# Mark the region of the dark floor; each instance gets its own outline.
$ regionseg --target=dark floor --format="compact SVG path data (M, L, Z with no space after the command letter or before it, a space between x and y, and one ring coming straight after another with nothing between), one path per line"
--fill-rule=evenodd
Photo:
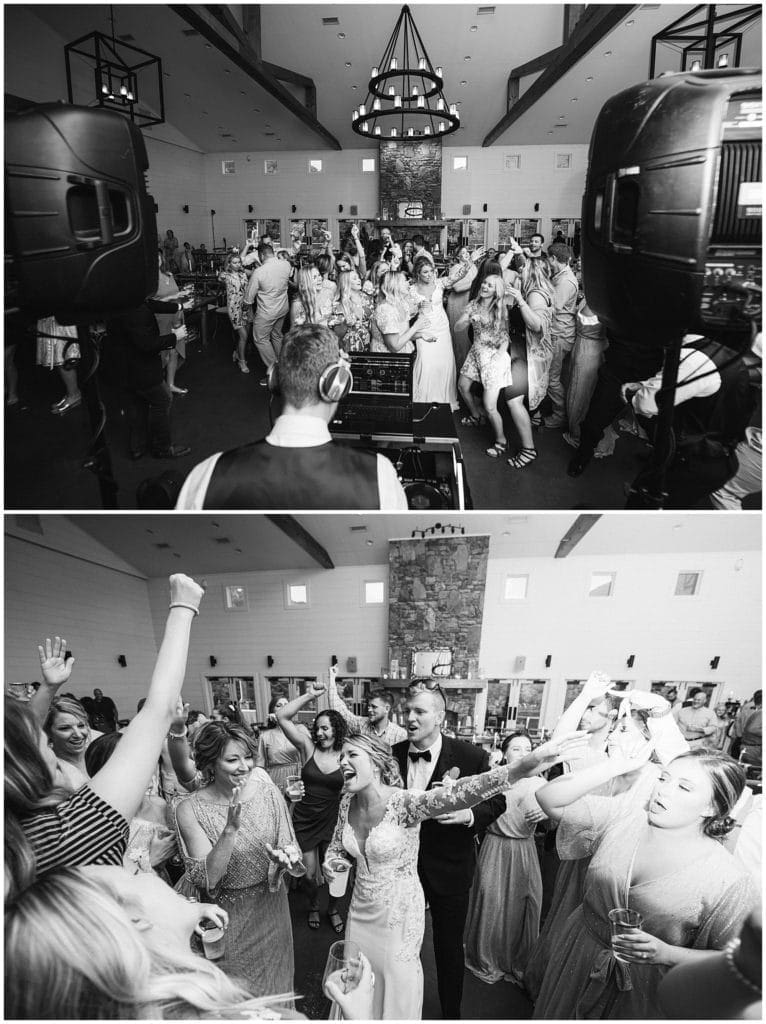
M183 459L161 462L148 457L132 463L127 457L127 431L118 391L102 382L101 391L107 414L106 431L120 508L137 508L136 490L141 482L172 470L181 480L194 465L214 452L264 436L269 424L267 389L258 385L264 368L252 349L249 357L250 375L241 374L231 360L231 329L222 317L214 335L215 317L210 316L210 341L204 351L198 343L189 346L187 362L178 375L177 385L189 388L189 395L175 397L172 413L173 442L191 445L192 453ZM50 406L64 395L59 375L34 366L34 343L18 350L21 404L6 412L5 508L96 509L103 507L96 474L83 466L89 454L89 418L83 406L59 417L50 413ZM470 491L475 509L623 509L626 485L637 475L648 449L632 435L621 434L613 456L592 463L582 476L573 480L565 474L572 452L558 431L540 430L535 437L539 453L536 462L520 471L511 470L504 459L493 461L484 453L492 438L484 431L458 426ZM508 438L514 448L514 433L509 426Z
M302 892L290 893L290 905L293 929L295 957L295 991L304 997L297 1003L297 1008L311 1019L327 1019L330 1004L321 993L321 983L329 947L336 938L324 913L319 931L311 931L307 924L307 898ZM484 984L466 970L464 981L463 1014L466 1019L489 1019L528 1020L531 1015L532 1005L521 990L514 984L501 981L493 985ZM424 996L423 1019L441 1019L438 997L430 922L430 916L427 911L425 935L421 955L424 973ZM321 905L325 908L327 896L325 889ZM343 915L345 919L347 906L343 904Z

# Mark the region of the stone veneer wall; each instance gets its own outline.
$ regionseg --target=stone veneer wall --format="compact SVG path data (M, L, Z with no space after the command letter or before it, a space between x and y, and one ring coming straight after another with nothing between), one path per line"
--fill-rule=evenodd
M381 142L379 156L379 217L384 220L399 220L398 204L404 200L423 202L423 220L441 219L442 169L442 150L441 139L412 142Z
M457 678L467 678L469 658L478 662L489 549L489 536L472 536L431 539L391 541L389 545L389 659L397 657L402 665L410 666L412 654L419 651L451 649L453 657L451 676Z

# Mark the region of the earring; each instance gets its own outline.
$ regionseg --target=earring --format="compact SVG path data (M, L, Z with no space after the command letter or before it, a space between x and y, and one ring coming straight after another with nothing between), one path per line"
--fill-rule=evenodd
M215 779L215 770L213 767L209 768L207 773L208 779L209 782L213 782Z

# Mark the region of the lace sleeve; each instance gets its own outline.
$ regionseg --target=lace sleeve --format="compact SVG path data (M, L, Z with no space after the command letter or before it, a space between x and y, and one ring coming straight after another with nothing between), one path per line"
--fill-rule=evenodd
M343 832L347 818L350 799L350 794L344 794L341 799L336 823L332 839L327 850L326 859L333 857L340 857L345 855L345 850L343 846L342 839Z
M426 791L411 790L402 792L403 824L409 827L430 818L453 811L468 809L508 789L511 784L508 774L508 766L500 766L482 774L470 776L458 780L453 784L449 784Z

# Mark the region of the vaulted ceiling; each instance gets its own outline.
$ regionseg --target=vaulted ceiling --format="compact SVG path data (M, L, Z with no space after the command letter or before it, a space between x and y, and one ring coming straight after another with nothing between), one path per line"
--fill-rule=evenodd
M326 148L330 136L344 149L376 145L351 132L351 109L364 100L370 69L379 60L399 12L399 4L266 4L260 5L178 6L115 4L116 35L162 57L167 121L205 152ZM488 7L469 4L415 4L410 9L433 63L444 66L446 99L460 105L461 129L444 140L447 146L480 146L506 114L506 92L509 73L564 43L565 5L497 3ZM648 78L651 36L693 8L689 4L610 5L617 24L594 38L594 44L509 128L497 134L494 144L588 143L597 113L609 95ZM236 36L223 25L227 18L252 25L260 15L261 59L312 79L316 89L317 119L328 134L318 133L243 70L239 63L213 42L211 32L238 51ZM27 7L67 42L96 29L110 32L108 5L42 5ZM746 36L745 63L761 65L760 27ZM303 103L306 91L294 80L281 86ZM540 75L539 70L520 78L521 98ZM63 52L46 54L45 59L61 62L63 79ZM5 5L6 24L13 21L14 6Z

